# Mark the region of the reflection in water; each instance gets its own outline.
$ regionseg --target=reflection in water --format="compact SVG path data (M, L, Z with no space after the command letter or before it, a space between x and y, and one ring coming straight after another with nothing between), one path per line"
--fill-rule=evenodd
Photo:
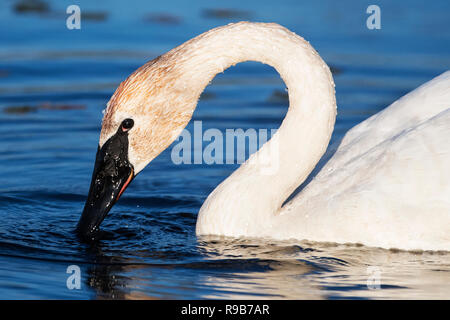
M132 264L131 259L122 258L122 257L104 255L101 248L101 245L98 243L89 248L88 252L92 255L92 259L96 262L87 268L87 277L86 284L90 287L95 289L97 299L127 299L127 292L123 289L127 287L127 283L133 282L133 278L123 275L122 274L133 270L136 266Z
M310 243L280 242L266 241L258 239L234 239L203 237L197 243L197 249L202 258L186 263L141 263L135 259L103 254L100 245L89 248L95 263L90 265L88 269L87 285L95 290L97 299L174 299L193 298L246 299L313 299L336 298L371 298L398 299L431 298L444 299L448 298L450 274L450 260L447 253L418 252L409 252L371 248L360 246ZM380 271L380 289L373 289L368 282L370 275L370 266Z

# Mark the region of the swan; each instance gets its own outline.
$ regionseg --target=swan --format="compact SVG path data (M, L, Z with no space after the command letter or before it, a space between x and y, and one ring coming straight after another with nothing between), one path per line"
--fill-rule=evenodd
M354 243L370 246L411 250L450 250L450 71L441 74L348 131L342 140L328 149L328 161L300 192L287 201L288 197L306 180L326 151L333 131L337 111L334 82L328 66L310 44L301 37L277 24L241 22L212 29L190 40L140 67L120 84L108 103L104 114L92 180L85 206L77 227L78 232L84 239L93 239L106 215L136 175L175 140L190 120L202 92L216 74L239 62L257 61L274 67L285 82L289 95L289 110L276 134L224 181L207 197L198 214L196 229L197 235L215 235L235 237L265 237L282 240L291 239L338 243ZM269 171L265 162L257 159L265 159L277 164Z

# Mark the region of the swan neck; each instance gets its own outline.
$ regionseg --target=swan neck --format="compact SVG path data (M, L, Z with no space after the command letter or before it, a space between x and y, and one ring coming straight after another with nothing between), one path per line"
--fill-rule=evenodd
M289 95L289 109L277 133L256 153L224 182L217 189L209 198L214 198L219 192L225 194L232 188L237 195L236 188L242 188L245 199L241 199L240 204L244 201L256 203L260 203L258 211L263 211L266 207L272 213L280 208L289 195L307 178L325 151L330 139L336 115L334 84L329 68L307 41L277 24L258 24L242 23L215 29L190 41L182 49L191 53L184 63L186 80L195 85L195 94L199 95L216 74L237 63L245 61L256 61L271 65L276 69L287 86ZM268 169L266 161L253 161L262 155L269 158L274 167ZM254 204L252 210L256 209Z
M270 217L279 210L286 199L308 176L325 151L330 139L336 115L336 107L333 81L329 68L307 41L277 24L243 22L213 29L192 39L143 66L122 83L110 101L104 118L100 143L108 138L123 118L135 119L135 129L129 140L129 157L137 173L173 142L190 120L203 90L218 73L239 62L255 61L270 65L277 70L286 85L289 95L289 106L286 116L276 134L209 195L199 213L197 231L201 233L230 234L224 230L202 229L202 225L234 230L234 234L248 234L248 228L261 229L258 225L271 219L260 219L264 215ZM149 142L146 146L142 146L143 139ZM204 219L214 221L209 223Z

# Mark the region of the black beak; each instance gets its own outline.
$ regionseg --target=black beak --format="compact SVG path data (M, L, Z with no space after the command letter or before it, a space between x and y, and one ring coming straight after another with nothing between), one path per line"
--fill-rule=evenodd
M102 147L98 149L88 197L82 214L77 227L78 235L84 240L90 241L95 239L101 223L135 176L133 167L128 160L128 136L127 131L121 126L116 133Z

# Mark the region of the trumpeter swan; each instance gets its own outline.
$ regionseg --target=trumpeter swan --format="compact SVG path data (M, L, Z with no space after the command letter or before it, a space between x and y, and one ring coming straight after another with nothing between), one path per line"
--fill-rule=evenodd
M332 148L333 156L307 186L284 206L285 201L308 176L326 151L335 124L336 108L334 83L329 68L309 43L299 36L276 24L240 22L210 30L142 66L121 83L109 102L103 120L95 167L88 197L78 228L81 235L91 238L108 212L135 176L152 160L173 142L190 120L201 93L216 74L239 62L252 60L268 64L277 70L287 86L289 94L289 109L277 133L208 196L199 212L196 228L197 235L212 234L230 236L269 237L277 239L302 239L342 243L356 243L387 248L439 250L450 250L450 72L446 72L398 100L387 108L351 129L339 144ZM257 159L264 159L277 162L274 170L265 170L266 163Z

